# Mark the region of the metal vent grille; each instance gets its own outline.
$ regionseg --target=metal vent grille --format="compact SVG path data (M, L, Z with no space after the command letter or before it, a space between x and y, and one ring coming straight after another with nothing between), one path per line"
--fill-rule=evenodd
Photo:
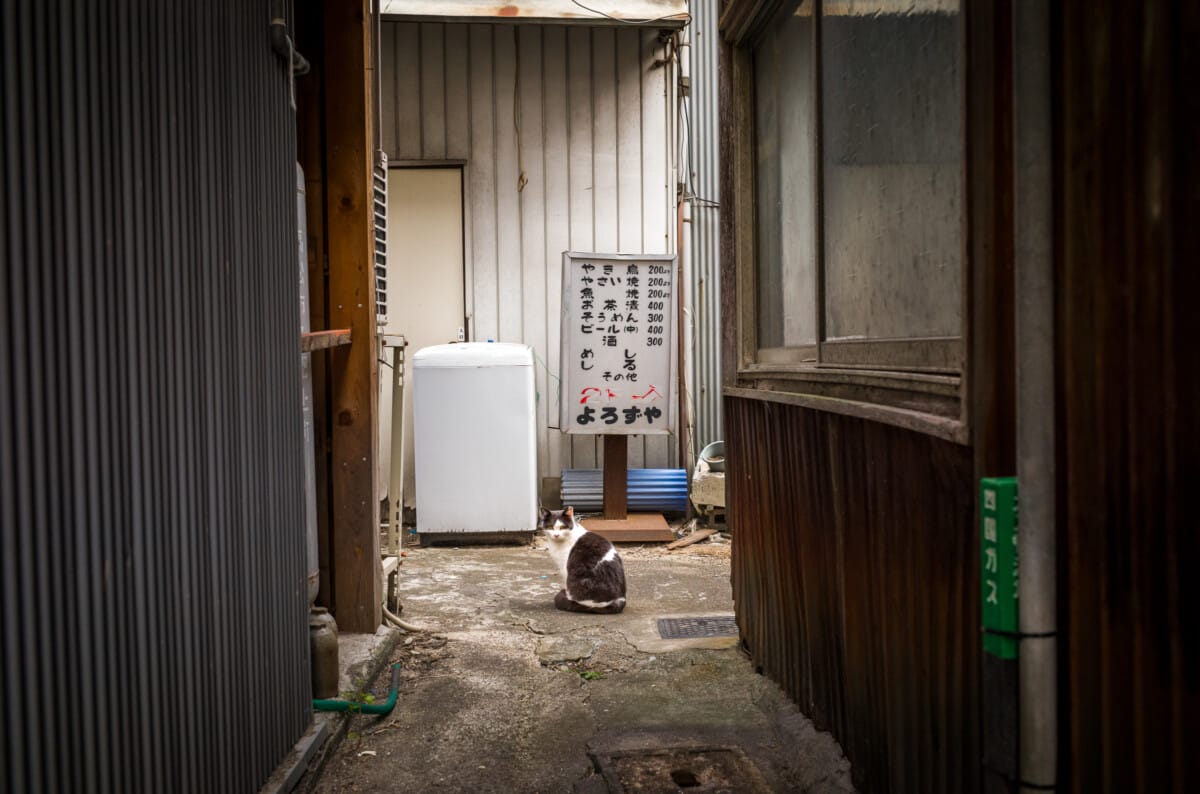
M657 622L660 639L683 639L737 636L739 632L734 616L729 615L688 618L660 618Z
M377 321L380 325L386 324L388 318L387 305L387 154L378 150L373 174L374 261Z

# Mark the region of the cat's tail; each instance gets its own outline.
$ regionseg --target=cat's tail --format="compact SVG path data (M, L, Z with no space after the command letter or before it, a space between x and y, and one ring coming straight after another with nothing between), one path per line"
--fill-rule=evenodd
M622 612L627 600L622 596L612 601L601 604L595 604L591 603L585 604L571 600L564 589L559 591L555 597L555 606L559 609L565 611L598 614L616 614Z

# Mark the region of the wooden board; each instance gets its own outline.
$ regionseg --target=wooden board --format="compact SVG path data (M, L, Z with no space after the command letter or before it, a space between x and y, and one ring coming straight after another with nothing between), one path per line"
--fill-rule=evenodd
M673 550L689 546L716 534L717 530L713 529L703 529L694 532L686 537L677 540L669 544L666 548L668 550Z
M352 334L350 329L334 329L336 330L319 331L300 334L301 351L307 353L339 346L352 344Z
M630 514L627 518L620 520L612 520L596 518L582 520L581 522L585 528L602 536L613 542L668 542L676 540L664 517L660 514L642 514Z

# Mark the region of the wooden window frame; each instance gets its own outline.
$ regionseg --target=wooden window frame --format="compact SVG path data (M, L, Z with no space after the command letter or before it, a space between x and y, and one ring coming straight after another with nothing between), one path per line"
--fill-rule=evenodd
M823 178L821 157L822 121L820 0L814 1L814 100L816 104L814 182L816 343L790 347L758 348L757 263L754 48L773 22L796 7L795 0L730 0L723 4L720 24L727 46L723 54L727 66L726 118L732 122L727 141L726 184L733 190L732 215L733 246L724 248L733 255L732 279L736 300L725 307L733 313L733 358L726 357L726 395L795 404L896 425L960 443L969 443L968 402L972 247L980 244L971 237L973 209L972 157L979 157L970 143L980 104L974 85L984 90L968 44L972 29L970 4L964 2L959 14L963 104L961 302L960 335L895 339L827 340L824 280Z

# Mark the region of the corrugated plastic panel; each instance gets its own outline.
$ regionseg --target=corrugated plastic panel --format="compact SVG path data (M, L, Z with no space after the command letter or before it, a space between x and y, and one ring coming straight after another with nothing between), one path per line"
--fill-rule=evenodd
M630 511L683 511L687 509L688 483L686 469L628 469L627 474L627 506ZM572 505L577 511L592 511L603 509L603 471L599 469L565 469L563 473L561 493L563 505Z

